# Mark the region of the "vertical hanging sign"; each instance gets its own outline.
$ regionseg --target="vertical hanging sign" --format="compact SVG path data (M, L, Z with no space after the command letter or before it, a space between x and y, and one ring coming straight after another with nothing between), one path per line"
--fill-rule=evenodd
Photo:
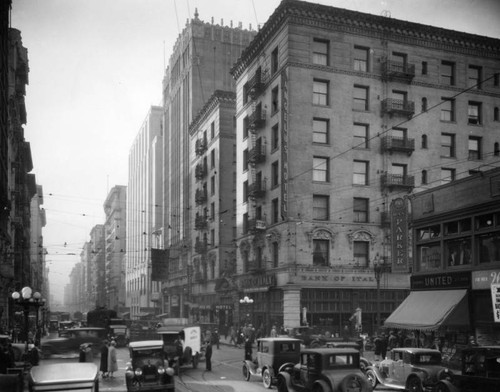
M283 220L286 220L288 215L288 144L288 81L286 71L286 69L281 72L281 89L282 93L281 98L282 98L281 113L281 216Z
M492 306L493 312L494 322L500 322L500 284L498 283L492 283L491 286L491 290Z
M407 200L402 198L392 200L390 209L392 241L392 272L409 272L408 234L408 211Z

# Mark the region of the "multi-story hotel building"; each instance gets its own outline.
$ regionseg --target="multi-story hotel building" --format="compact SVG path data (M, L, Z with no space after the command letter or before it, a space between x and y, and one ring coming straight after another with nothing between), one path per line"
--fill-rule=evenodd
M224 26L223 21L221 24L207 23L199 19L197 11L194 18L190 20L179 36L172 52L163 82L164 137L163 142L163 240L164 246L169 252L169 267L176 271L163 284L163 298L165 310L175 317L188 317L191 308L189 303L190 277L188 266L194 246L194 240L191 236L193 226L191 210L191 169L190 140L189 126L193 120L216 90L235 91L235 82L229 71L255 35L255 31L246 30L241 27Z
M158 248L159 244L161 228L161 193L162 185L161 181L162 153L162 107L152 105L130 149L128 164L128 182L126 200L126 259L125 263L126 307L129 308L131 320L155 314L158 305L160 284L151 280L151 247Z
M356 309L361 309L363 330L371 333L399 305L409 292L412 255L408 232L409 216L408 197L411 193L468 176L468 170L497 162L499 157L500 55L500 40L414 23L294 0L285 0L279 5L231 70L236 80L237 283L240 293L254 299L253 324L295 326L302 324L321 325L333 332L340 332ZM235 309L248 312L235 301Z

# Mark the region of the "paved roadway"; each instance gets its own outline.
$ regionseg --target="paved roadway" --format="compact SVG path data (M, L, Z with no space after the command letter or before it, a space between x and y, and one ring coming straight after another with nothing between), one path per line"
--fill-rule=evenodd
M244 353L243 349L230 346L224 339L218 350L215 345L213 349L212 366L212 371L206 371L205 363L201 362L196 370L191 367L182 368L180 376L176 377L176 392L265 392L266 390L262 384L261 379L253 376L249 382L243 380L242 372L242 368ZM100 379L100 383L99 388L100 392L126 392L125 377L125 370L126 364L129 359L127 348L117 348L117 355L119 369L114 378ZM75 353L75 355L63 357L56 357L41 361L41 364L49 363L74 362L78 362L78 357ZM99 367L99 358L95 357L93 362ZM373 355L373 351L365 354L369 358ZM384 391L379 385L375 391Z

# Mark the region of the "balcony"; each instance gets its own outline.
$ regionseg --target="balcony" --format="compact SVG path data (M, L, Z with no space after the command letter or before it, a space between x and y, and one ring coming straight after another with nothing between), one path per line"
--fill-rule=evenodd
M197 253L202 254L206 253L208 248L208 245L206 241L203 241L197 240L195 244L195 250Z
M197 189L195 193L195 199L196 205L200 205L205 203L207 200L207 193L206 189Z
M404 81L410 83L415 75L415 65L396 61L386 60L382 62L382 77L386 80L397 80Z
M396 151L400 152L404 152L411 155L415 149L415 140L413 139L399 137L389 136L385 136L382 140L382 151L392 152Z
M207 149L208 143L206 138L200 138L202 139L197 139L195 143L195 151L197 156L199 156L203 154Z
M248 156L248 163L252 165L253 165L264 162L266 157L265 154L265 146L261 144L257 144L253 149L249 151Z
M258 68L253 78L248 81L248 94L252 100L254 100L264 91L265 87L265 79L263 74L261 68Z
M414 188L414 176L395 174L389 174L387 173L382 175L381 179L382 181L382 187L385 188L391 189L395 188L404 189L410 190Z
M197 214L195 218L195 229L198 230L203 230L207 229L208 225L208 220L206 217Z
M267 226L265 221L264 220L254 219L250 219L248 222L248 230L251 232L255 233L265 231Z
M402 100L396 99L388 98L382 101L382 112L392 115L397 115L406 116L409 118L411 118L415 112L415 105L413 101Z
M198 163L195 168L195 177L197 180L201 180L206 177L207 173L207 165L203 163Z
M248 125L250 132L254 132L258 129L262 128L265 124L266 118L266 111L262 109L261 105L258 105L253 111L249 117L248 118Z
M265 181L262 180L248 185L248 196L253 199L256 199L264 197L266 193L266 188Z

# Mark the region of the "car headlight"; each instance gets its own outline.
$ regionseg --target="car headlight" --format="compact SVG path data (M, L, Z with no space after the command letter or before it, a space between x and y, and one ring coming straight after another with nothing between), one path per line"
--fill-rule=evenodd
M165 373L165 369L162 367L158 367L157 371L160 375Z
M135 370L135 375L137 376L141 376L143 372L142 373L142 369L138 368Z
M169 367L166 370L166 374L170 376L173 376L174 374L175 373L173 368Z

